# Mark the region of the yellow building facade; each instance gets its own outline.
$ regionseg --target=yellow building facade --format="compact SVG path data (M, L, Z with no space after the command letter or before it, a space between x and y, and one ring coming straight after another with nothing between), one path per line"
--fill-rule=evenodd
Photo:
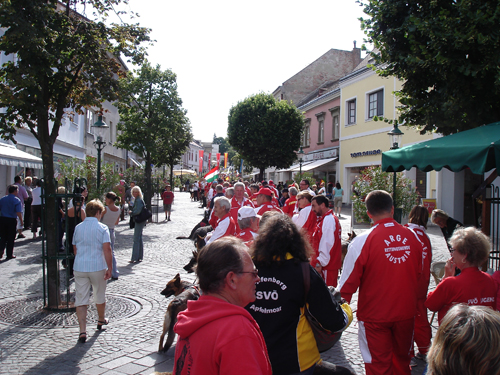
M390 149L390 141L388 133L392 130L393 126L383 121L374 121L374 116L380 116L390 119L397 118L397 108L399 104L394 92L401 88L402 82L394 77L381 77L366 65L374 63L368 55L359 66L351 73L340 80L341 97L340 142L340 156L339 181L344 189L344 203L350 203L353 184L363 169L369 166L380 166L382 153ZM435 198L437 194L436 189L436 175L434 171L427 173L418 171L414 168L409 171L401 172L413 181L412 186L416 186L421 196L425 198ZM420 135L417 129L400 126L400 130L404 133L401 147L434 138L432 134Z

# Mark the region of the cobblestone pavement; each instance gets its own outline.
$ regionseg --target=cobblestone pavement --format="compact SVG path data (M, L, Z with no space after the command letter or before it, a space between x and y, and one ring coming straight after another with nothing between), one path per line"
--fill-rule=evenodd
M163 317L169 301L159 294L167 281L179 272L183 279L194 281L194 275L186 273L181 267L189 261L193 246L191 241L174 239L181 235L188 235L193 227L202 219L203 211L196 202L191 202L187 194L177 192L170 222L162 222L164 215L160 214L160 223L147 225L144 231L144 262L129 265L131 253L133 232L128 226L128 221L122 221L116 229L115 253L120 273L119 280L109 282L107 291L108 301L107 312L110 322L105 331L96 331L95 308L89 308L87 344L77 344L79 330L74 313L45 313L41 308L43 302L41 244L39 240L30 240L31 233L25 231L27 239L17 240L15 249L16 259L0 262L0 374L150 374L156 371L172 371L174 346L164 354L157 354L158 343L162 328ZM349 368L358 374L365 374L357 339L357 323L355 319L336 346L322 355L324 359ZM434 260L445 260L446 246L440 234L439 228L431 227L429 233L433 244ZM350 230L350 213L347 207L341 218L344 238ZM413 374L422 374L422 364L413 370ZM356 232L361 232L367 228L356 228ZM66 282L62 271L62 285ZM352 307L356 310L356 297Z

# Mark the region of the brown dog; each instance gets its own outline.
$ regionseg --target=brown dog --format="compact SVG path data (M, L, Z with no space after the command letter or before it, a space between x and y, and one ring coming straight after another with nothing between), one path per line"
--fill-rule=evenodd
M356 234L353 230L352 233L348 233L348 239L342 241L341 250L342 248L341 255L341 263L343 266L344 259L347 253L350 242L356 237Z
M173 279L168 282L165 288L161 293L163 295L168 298L174 294L175 297L169 304L165 315L162 334L160 339L158 352L166 352L172 344L175 337L173 329L176 322L178 313L186 309L188 300L197 300L200 296L199 292L196 286L189 282L185 281L181 281L179 273ZM164 347L163 343L165 335L166 335L168 331L167 340Z

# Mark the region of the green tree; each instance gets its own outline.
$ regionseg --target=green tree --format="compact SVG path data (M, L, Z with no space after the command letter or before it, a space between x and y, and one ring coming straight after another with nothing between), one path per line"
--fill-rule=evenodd
M170 170L170 185L174 187L173 167L180 162L181 157L189 147L189 145L193 138L190 126L187 117L184 116L179 124L174 124L173 128L170 131L169 137L164 137L158 140L157 148L162 151L154 155L153 162L156 166L165 165L169 166Z
M497 29L500 22L500 3L496 0L423 1L411 0L359 0L369 18L361 19L362 28L368 37L367 41L373 44L377 50L373 53L379 74L383 76L395 76L404 81L403 87L397 94L401 104L401 121L408 125L422 125L421 132L436 130L446 135L500 120L500 34Z
M104 163L101 167L101 179L100 188L97 190L97 162L95 157L87 156L84 162L76 158L71 158L67 160L60 162L59 167L60 173L57 179L59 184L60 185L64 186L64 180L66 177L69 181L73 182L75 178L84 178L87 180L89 193L88 200L96 198L102 200L105 193L112 191L119 182L122 176L117 172L115 172L113 164L109 163Z
M366 212L365 198L372 190L384 190L388 192L392 195L393 191L393 173L383 172L380 167L371 166L366 168L362 171L360 176L354 185L354 193L352 197L355 219L359 222L371 222ZM402 173L397 173L396 192L396 201L394 207L402 209L402 216L408 215L413 207L419 203L419 197L415 186L411 186L412 181L404 177Z
M304 124L303 114L295 107L286 101L276 101L272 95L261 93L247 98L230 109L228 131L228 140L231 145L249 164L260 169L259 180L262 180L265 168L272 166L279 168L287 168L297 159L295 151L300 148L300 137Z
M140 62L145 54L140 43L149 40L148 30L135 25L121 24L106 25L106 15L122 0L66 0L64 4L54 0L1 0L0 5L0 26L5 32L0 38L0 50L14 58L0 67L0 106L3 110L0 114L0 137L13 140L18 128L28 129L38 141L41 149L46 193L55 194L53 147L59 134L62 118L75 112L82 114L85 108L95 107L100 108L104 100L116 100L118 91L116 76L122 75L123 68L118 56L124 56L135 62ZM59 307L60 295L58 286L57 243L56 217L50 214L46 223L48 258L48 307ZM92 8L92 14L81 16L72 9L78 6ZM47 197L47 206L55 206L55 197Z
M120 119L118 128L121 132L117 137L116 146L133 151L138 155L142 156L145 161L145 171L146 187L144 191L144 201L149 208L153 192L151 176L153 163L158 167L167 162L174 163L165 156L169 147L174 147L177 141L174 137L178 136L181 131L189 132L189 124L185 111L182 107L182 102L177 91L176 75L170 70L162 71L159 65L153 68L149 63L145 63L137 72L137 77L130 72L125 78L121 79L121 88L123 95L118 104ZM190 131L181 143L191 137ZM181 146L177 151L184 150Z

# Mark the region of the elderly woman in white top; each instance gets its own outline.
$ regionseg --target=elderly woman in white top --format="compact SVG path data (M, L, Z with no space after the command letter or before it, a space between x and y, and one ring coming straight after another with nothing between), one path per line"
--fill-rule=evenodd
M89 302L90 292L90 287L92 284L94 299L98 314L98 320L97 329L101 330L103 325L107 325L108 321L105 317L105 299L106 281L111 277L112 263L112 254L110 240L109 230L107 226L99 222L101 218L104 207L101 201L94 199L88 203L85 210L86 216L85 220L76 226L73 238L73 244L75 256L74 269L76 298L75 296L75 303L80 329L79 342L84 343L87 337L86 328L87 306Z

